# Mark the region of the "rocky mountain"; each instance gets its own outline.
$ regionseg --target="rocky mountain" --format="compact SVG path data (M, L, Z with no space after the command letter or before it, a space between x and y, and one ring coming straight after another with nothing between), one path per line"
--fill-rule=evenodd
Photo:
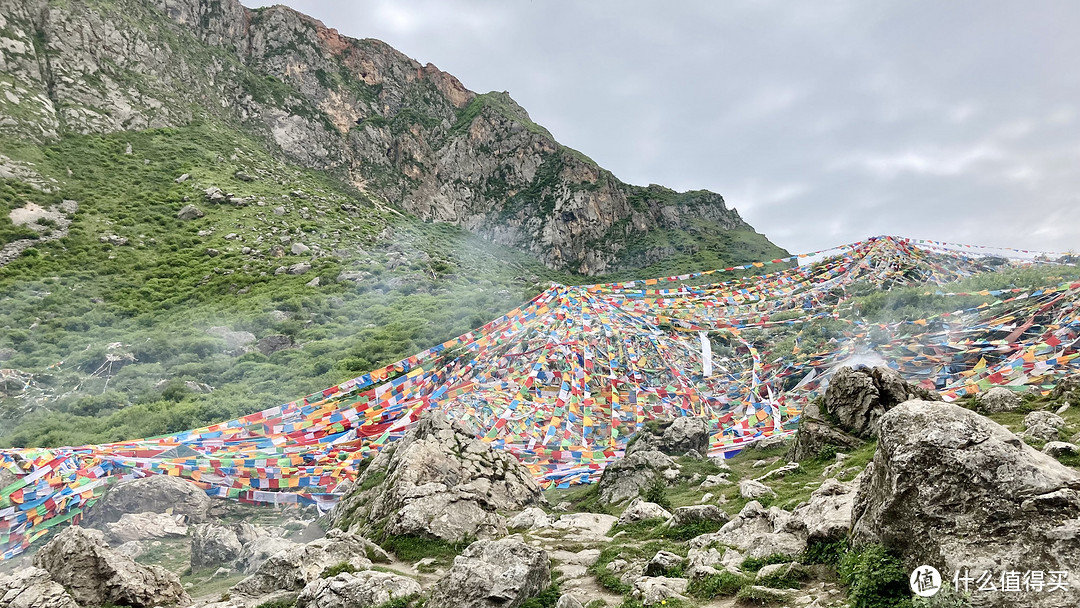
M1 0L0 5L0 134L43 145L73 133L88 134L183 126L205 121L222 121L259 134L292 163L329 172L363 192L428 220L458 224L497 243L525 249L549 267L590 275L690 260L700 267L782 256L781 251L756 232L719 195L705 191L680 193L658 186L639 187L624 183L583 154L561 145L505 92L477 94L432 64L422 65L379 41L352 39L283 5L250 11L235 0L122 0L115 2L24 0Z

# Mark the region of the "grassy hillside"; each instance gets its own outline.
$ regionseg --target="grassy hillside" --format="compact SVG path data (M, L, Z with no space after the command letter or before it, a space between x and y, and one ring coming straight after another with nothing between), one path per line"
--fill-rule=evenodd
M59 191L43 192L11 180L0 181L0 234L21 236L32 231L12 225L6 212L33 203L47 209L67 198L79 202L67 237L35 246L0 271L0 365L8 370L0 397L0 445L78 444L176 431L268 407L398 359L481 325L535 295L551 281L570 281L517 251L494 246L452 225L426 223L375 203L328 175L279 163L255 140L220 125L204 125L101 136L74 136L42 149L0 140L0 152L59 184ZM284 336L296 346L265 355L254 344L230 345L215 326L256 337ZM194 203L206 216L187 221L176 218L181 207ZM218 187L234 201L209 202L205 190ZM281 272L298 264L311 264L304 274ZM309 250L293 255L291 246L299 242Z

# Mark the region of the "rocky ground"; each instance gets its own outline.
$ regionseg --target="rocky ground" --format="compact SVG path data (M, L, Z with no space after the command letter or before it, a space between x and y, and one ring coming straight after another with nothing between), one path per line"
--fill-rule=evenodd
M342 503L326 518L306 510L258 508L209 499L184 481L161 476L118 485L92 509L80 527L68 527L34 553L0 569L0 605L18 608L188 605L218 608L590 607L771 605L799 607L850 606L1075 606L1080 600L1080 586L1054 572L1080 573L1080 452L1080 414L1075 407L1080 379L1065 380L1049 395L1022 396L997 388L970 402L946 405L884 368L839 371L824 398L807 410L801 431L793 440L770 439L727 460L706 458L707 428L700 420L652 421L596 485L542 492L518 463L439 414L427 415L408 436L372 460ZM911 598L908 574L923 563L940 569L946 588L932 598ZM954 574L961 589L968 573L993 572L996 591L981 591L970 581L966 594L951 587ZM1036 591L1032 572L1045 573Z

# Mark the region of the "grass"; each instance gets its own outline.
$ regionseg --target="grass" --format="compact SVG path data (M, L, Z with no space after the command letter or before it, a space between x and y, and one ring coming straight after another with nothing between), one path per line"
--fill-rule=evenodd
M701 599L711 599L734 596L746 585L752 584L751 578L724 570L716 574L712 574L693 579L688 586L687 593L694 597Z
M407 562L414 562L427 558L434 558L437 563L448 564L467 547L473 541L469 540L453 543L442 540L405 535L387 537L381 544L384 549L394 554L399 560Z

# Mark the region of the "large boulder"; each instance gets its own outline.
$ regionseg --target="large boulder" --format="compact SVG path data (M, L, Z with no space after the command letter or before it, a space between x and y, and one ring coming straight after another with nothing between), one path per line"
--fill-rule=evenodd
M707 504L695 505L679 507L673 510L670 526L675 527L706 523L721 524L728 522L730 520L729 515L715 505Z
M368 570L355 573L344 572L329 578L320 578L308 584L299 595L296 604L297 608L365 608L382 606L392 601L418 595L421 591L420 584L411 578L395 574Z
M903 558L905 566L934 565L948 581L956 574L992 572L996 580L1004 568L1013 571L1080 571L1080 474L1032 448L1002 426L978 414L955 405L914 400L900 406L882 416L876 457L859 487L853 510L852 540L855 544L880 543ZM1027 606L1035 608L1062 606L1062 596L1054 593L1002 593L976 592L980 606Z
M671 513L658 504L639 499L635 499L628 506L621 515L618 521L618 525L626 525L642 521L661 519L666 521L671 518Z
M846 537L851 525L853 503L860 479L846 483L833 479L826 479L824 483L812 493L809 502L795 509L793 516L801 521L806 529L808 542L830 542L840 540Z
M236 562L234 569L245 574L254 574L265 562L278 553L301 546L301 544L285 538L276 536L260 536L248 542L241 540L242 549ZM194 546L192 556L194 560Z
M638 497L643 491L659 481L663 483L668 478L678 477L679 467L671 457L656 450L643 450L633 452L613 462L606 467L598 484L598 497L601 503L615 504Z
M193 571L225 565L234 566L239 559L246 545L254 541L259 535L255 527L245 522L229 525L208 522L193 526L191 530L191 546L190 565Z
M385 535L409 535L436 538L455 542L470 538L489 538L505 534L505 521L495 511L514 511L543 502L541 491L528 470L512 455L476 438L456 422L451 422L441 411L428 411L405 437L379 454L365 471L354 490L344 498L331 515L332 522L339 526L365 530L379 529Z
M324 571L339 564L348 563L354 570L366 570L372 568L372 562L367 556L373 544L363 537L333 529L327 536L304 545L296 545L275 554L265 561L255 572L235 585L232 589L239 594L256 597L277 591L301 591L310 583L320 578Z
M544 550L528 545L519 536L511 536L497 541L481 540L473 543L460 555L456 557L452 566L445 576L436 583L432 589L428 605L444 608L516 608L551 584L550 558Z
M107 539L110 544L116 546L129 542L165 538L178 538L186 536L189 527L178 520L183 520L184 516L171 515L163 513L124 513L117 522L109 522L104 525Z
M640 451L654 450L671 456L680 457L691 451L703 456L708 453L710 445L710 427L707 419L690 416L681 416L670 419L658 419L651 421L640 430L626 450L627 455Z
M861 438L868 438L876 435L880 418L889 410L910 399L941 400L937 394L905 381L895 370L884 366L878 366L871 369L842 367L832 377L825 394L824 404L826 414L835 418L842 430Z
M48 571L36 567L20 568L9 575L0 573L0 606L7 608L80 608L74 600L61 585L51 578Z
M807 530L802 521L789 512L777 507L764 508L758 501L750 501L743 508L738 515L725 524L718 532L701 535L687 542L691 548L702 549L716 543L733 547L749 557L760 558L775 554L798 555L804 551L807 545Z
M1015 411L1021 407L1022 403L1022 399L1019 394L1007 388L998 386L991 388L987 391L977 396L977 403L981 411L990 414Z
M186 606L192 602L174 574L158 566L143 566L136 563L129 557L109 548L101 531L72 526L57 535L34 556L34 565L48 571L52 579L63 586L77 603L83 606L121 605L136 608L150 608L156 606Z
M124 514L135 513L166 513L185 516L187 523L199 523L207 519L212 500L199 487L188 481L175 477L163 475L156 475L148 477L117 483L87 512L85 523L90 526L99 527L111 522L118 522Z

